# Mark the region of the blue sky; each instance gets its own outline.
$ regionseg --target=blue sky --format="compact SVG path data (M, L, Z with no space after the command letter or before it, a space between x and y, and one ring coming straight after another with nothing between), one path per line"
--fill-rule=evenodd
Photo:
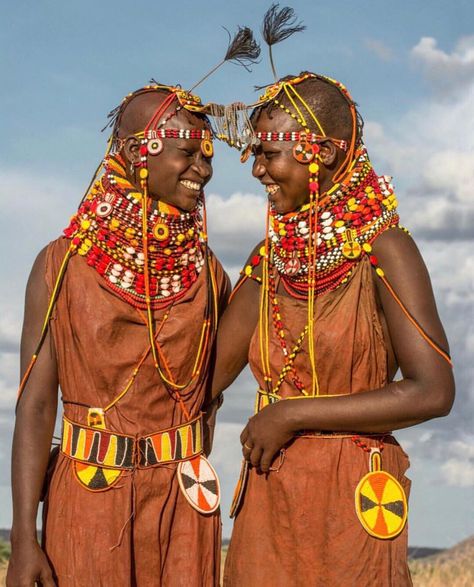
M451 417L398 434L412 458L411 544L449 546L473 533L474 442L472 423L474 400L473 375L469 360L474 349L472 275L474 263L472 252L474 170L474 8L471 1L410 1L362 0L358 2L297 2L291 4L308 29L274 48L278 72L282 75L308 69L340 79L349 87L366 120L366 142L378 172L394 174L404 224L412 229L429 266L442 317L452 345L458 383L458 401ZM105 148L106 134L100 134L108 112L129 92L152 78L189 87L219 60L226 50L227 36L224 29L246 24L257 30L269 2L242 0L238 3L182 1L178 4L159 2L73 2L19 0L2 4L2 28L0 35L1 105L0 179L2 204L2 275L8 276L0 295L0 527L10 524L9 487L9 444L18 365L18 343L25 281L36 252L59 233L74 210ZM236 153L220 145L216 151L214 177L207 191L211 243L234 279L251 246L259 239L263 229L263 192L250 174L249 164L241 166ZM255 384L246 372L230 390L221 416L214 458L223 478L224 508L228 506L239 463L238 434L250 412ZM198 89L204 101L254 100L253 86L272 81L265 50L251 74L228 64ZM229 536L230 524L225 518L224 533Z

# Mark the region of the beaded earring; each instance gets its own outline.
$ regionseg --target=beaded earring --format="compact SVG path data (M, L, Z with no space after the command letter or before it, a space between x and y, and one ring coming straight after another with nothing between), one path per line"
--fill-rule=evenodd
M304 164L308 164L312 162L316 154L319 150L318 145L310 142L307 138L306 133L300 133L300 138L296 145L293 148L293 157L300 163Z

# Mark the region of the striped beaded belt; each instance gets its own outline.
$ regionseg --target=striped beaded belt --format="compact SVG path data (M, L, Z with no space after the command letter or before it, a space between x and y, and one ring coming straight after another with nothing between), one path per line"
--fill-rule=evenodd
M202 414L186 424L163 430L146 436L137 438L127 435L118 434L109 430L93 428L75 423L63 416L63 428L61 446L61 452L73 460L92 465L108 468L127 470L157 466L162 464L183 461L202 453Z

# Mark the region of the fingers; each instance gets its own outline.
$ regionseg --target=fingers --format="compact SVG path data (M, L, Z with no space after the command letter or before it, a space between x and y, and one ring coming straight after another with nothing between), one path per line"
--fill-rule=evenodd
M245 460L250 461L250 456L253 449L253 445L249 444L251 443L243 442L242 449L242 453Z
M258 469L260 466L261 458L263 453L263 449L259 447L253 447L250 454L248 459L252 465L254 467Z
M242 445L244 445L246 442L249 435L248 423L243 430L240 436L240 440Z
M267 450L266 450L262 452L262 455L260 461L260 468L262 472L267 473L270 471L271 465L273 461L275 452Z
M50 571L48 570L49 571L44 571L41 573L40 580L40 585L43 587L57 587L55 582Z

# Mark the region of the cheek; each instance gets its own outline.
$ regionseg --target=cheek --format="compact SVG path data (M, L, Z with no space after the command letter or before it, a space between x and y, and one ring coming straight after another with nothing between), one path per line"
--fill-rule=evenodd
M154 184L158 183L162 185L164 184L169 185L177 182L185 166L181 163L178 158L165 155L162 158L161 154L155 157L150 161L148 165L150 176L150 181Z

